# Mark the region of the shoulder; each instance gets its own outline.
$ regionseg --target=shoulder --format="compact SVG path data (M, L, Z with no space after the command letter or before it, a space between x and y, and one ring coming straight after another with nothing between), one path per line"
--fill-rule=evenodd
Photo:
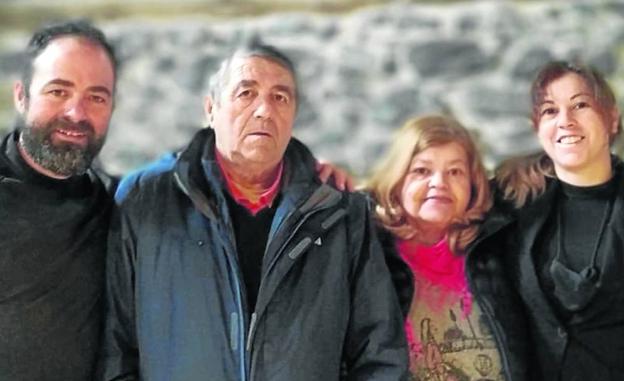
M130 173L121 179L117 188L115 195L115 200L120 203L128 198L133 194L137 193L148 186L148 184L152 184L158 179L168 175L172 172L176 162L176 154L172 153L167 153L155 161L144 166Z
M372 204L367 194L359 191L354 192L342 192L344 201L347 206L352 214L356 216L356 218L361 218L363 217L367 220L372 217Z

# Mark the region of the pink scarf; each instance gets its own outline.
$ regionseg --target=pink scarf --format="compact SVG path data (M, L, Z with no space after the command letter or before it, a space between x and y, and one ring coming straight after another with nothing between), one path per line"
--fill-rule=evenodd
M423 246L409 241L399 240L397 244L401 256L410 267L415 277L421 277L436 285L450 292L462 293L466 291L467 287L465 275L465 257L461 255L455 255L451 251L445 238L432 246Z
M431 246L426 246L403 240L397 240L397 247L402 258L409 266L416 280L425 280L429 283L438 287L446 294L461 295L464 316L470 315L472 304L472 298L468 288L465 272L465 256L453 254L448 245L448 240L444 239ZM419 352L420 342L414 338L410 320L406 318L405 329L408 342L412 350ZM426 304L435 305L436 300L425 300ZM418 288L416 291L416 298L420 297Z

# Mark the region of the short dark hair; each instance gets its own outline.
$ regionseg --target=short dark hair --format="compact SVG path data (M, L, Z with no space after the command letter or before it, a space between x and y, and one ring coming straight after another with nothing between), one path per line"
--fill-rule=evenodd
M295 86L295 100L299 99L297 78L295 68L293 62L285 54L275 47L270 45L264 44L259 38L255 37L247 41L242 45L235 49L232 54L223 60L217 72L210 77L209 88L209 93L215 102L218 102L224 86L228 82L229 78L232 61L237 58L260 57L271 61L279 65L289 71L293 78Z
M24 53L21 78L25 91L26 96L29 96L29 88L32 80L33 72L33 62L46 48L50 42L59 37L78 37L83 38L101 47L105 52L109 58L113 67L114 81L116 84L118 63L113 46L108 41L103 32L86 20L71 20L61 23L47 25L35 31L28 44Z

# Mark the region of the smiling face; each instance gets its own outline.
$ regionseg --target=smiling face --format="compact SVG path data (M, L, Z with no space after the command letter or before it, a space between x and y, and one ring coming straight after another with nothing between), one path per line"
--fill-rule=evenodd
M103 145L111 116L113 105L114 71L112 62L103 48L85 39L77 37L59 37L51 42L33 62L33 74L28 93L20 81L15 85L14 92L15 105L23 120L23 127L20 138L20 151L27 162L37 170L53 177L66 177L84 172Z
M543 148L553 162L557 176L564 181L578 185L592 185L602 183L611 177L610 137L617 132L618 124L617 110L604 110L594 97L593 93L581 76L573 73L567 73L551 82L546 88L543 99L538 109L537 120L537 126L538 138Z
M411 224L421 231L426 232L430 231L439 239L447 232L453 220L462 217L468 206L471 195L470 172L467 154L460 144L453 142L430 147L414 155L404 179L401 189L401 200L402 206Z
M266 58L252 56L233 59L230 65L228 80L217 100L207 99L206 110L215 132L216 148L223 158L233 163L271 168L275 166L281 161L287 145L291 137L296 110L295 83L292 73L280 64Z

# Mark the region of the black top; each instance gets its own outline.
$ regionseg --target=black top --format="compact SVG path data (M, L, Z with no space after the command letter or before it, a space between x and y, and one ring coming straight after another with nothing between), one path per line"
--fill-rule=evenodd
M559 181L557 204L551 209L551 213L537 243L538 250L534 251L537 273L541 286L559 318L569 329L582 322L579 314L584 310L571 310L562 299L560 294L555 293L552 264L556 260L573 272L583 275L583 271L593 266L596 270L596 276L588 282L588 287L598 289L608 253L612 248L604 244L604 232L610 219L617 184L615 175L611 180L601 185L586 187L579 187ZM571 336L561 366L561 380L593 380L595 375L586 371L605 366L601 365L589 366L590 363L602 364L602 360L593 350ZM580 292L574 289L566 290L562 293L569 293L574 298L578 298ZM595 291L588 294L587 308L590 307L595 295Z
M555 235L552 231L562 193L560 181L547 177L545 191L533 197L522 207L516 208L512 202L504 199L500 188L495 191L495 204L482 227L480 235L470 247L466 265L470 285L477 302L485 299L485 312L494 311L493 321L497 331L503 334L503 340L496 340L505 354L503 363L510 365L512 380L624 381L624 277L624 256L624 193L624 163L613 155L613 208L602 237L597 264L599 271L597 291L587 307L577 312L568 320L559 313L544 285L544 279L549 278L550 266L544 266L545 258L549 253L547 243ZM518 293L521 301L506 292ZM501 266L499 275L489 274Z
M612 178L609 182L595 186L580 187L561 182L561 190L563 195L560 199L561 205L561 219L563 223L563 243L562 260L572 269L578 272L588 265L588 255L593 251L603 224L604 214L610 212L606 209L611 207L615 187L615 183Z
M231 196L227 190L224 190L233 226L239 263L243 275L247 297L248 311L254 311L261 280L263 259L267 241L275 211L275 207L267 207L259 211L254 215L246 208L235 201ZM274 200L273 205L278 205L280 200Z
M66 180L57 180L39 174L24 162L16 147L17 133L12 133L5 138L0 147L0 274L0 380L90 380L100 336L101 310L100 295L103 283L103 267L109 218L112 203L110 197L97 177L92 174L72 177Z
M610 249L599 244L598 240L604 227L603 220L611 205L616 186L615 177L601 185L586 187L579 187L559 181L558 200L557 205L553 208L537 243L538 250L534 251L535 261L538 271L538 277L541 285L562 320L567 321L572 317L573 313L565 308L560 301L554 294L554 285L550 269L553 261L559 251L558 260L572 271L579 272L591 265L593 252L597 245L598 252L595 265L599 270L603 263L602 259L605 250ZM556 248L561 241L561 250ZM557 224L560 219L561 225Z

